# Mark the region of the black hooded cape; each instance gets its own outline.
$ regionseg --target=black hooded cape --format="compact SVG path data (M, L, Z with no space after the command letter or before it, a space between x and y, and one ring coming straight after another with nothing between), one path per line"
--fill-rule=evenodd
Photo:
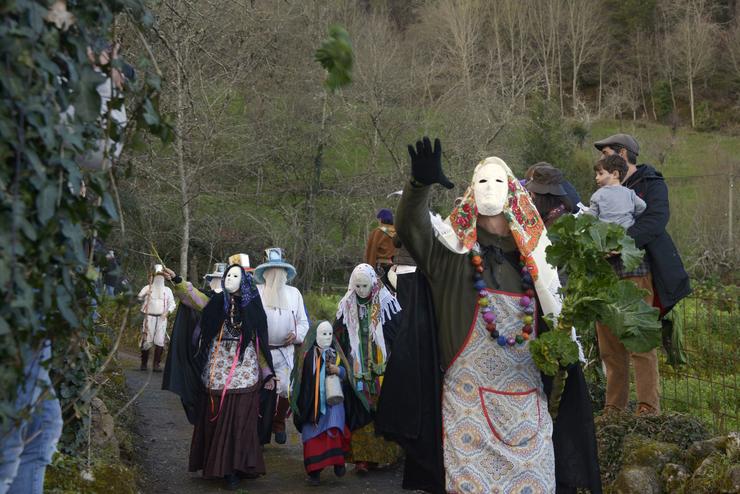
M402 318L393 351L389 357L375 421L376 432L402 446L406 452L403 489L421 490L435 494L445 493L442 439L442 386L443 372L440 361L432 295L426 278L418 271L412 275L398 276L398 291L402 308ZM580 363L570 367L553 432L557 494L576 494L578 488L589 489L592 494L598 494L602 492L591 401ZM553 379L543 375L544 392L549 396ZM539 328L548 328L539 313ZM508 260L518 267L518 259Z

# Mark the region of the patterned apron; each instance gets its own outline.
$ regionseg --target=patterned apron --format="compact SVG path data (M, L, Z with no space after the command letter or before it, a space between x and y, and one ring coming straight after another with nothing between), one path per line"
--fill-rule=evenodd
M549 494L555 492L555 474L552 434L553 425L549 414L539 371L531 358L527 344L502 347L492 338L486 329L482 315L477 306L474 321L465 343L445 373L443 385L443 445L447 492L478 494ZM497 331L507 337L521 334L522 323L521 318L520 294L489 290L497 318Z

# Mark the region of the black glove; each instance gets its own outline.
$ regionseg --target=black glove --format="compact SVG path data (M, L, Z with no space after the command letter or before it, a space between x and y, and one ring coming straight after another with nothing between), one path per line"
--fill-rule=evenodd
M425 185L430 185L438 183L448 189L452 189L455 185L449 181L442 171L441 158L442 151L440 142L438 138L434 141L434 150L428 137L424 137L422 141L416 141L416 149L412 146L408 144L408 149L411 160L412 176L415 181Z

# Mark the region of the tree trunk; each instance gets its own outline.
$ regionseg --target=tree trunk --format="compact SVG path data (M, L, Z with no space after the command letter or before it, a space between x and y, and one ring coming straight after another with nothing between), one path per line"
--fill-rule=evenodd
M574 117L577 113L577 80L579 68L577 64L574 55L573 64L573 70L572 77L573 75L572 88L572 107Z
M696 125L695 120L694 92L693 83L693 78L690 73L688 79L689 88L690 104L690 108L692 128L695 128Z
M306 219L304 225L303 246L304 256L304 271L302 275L303 280L302 287L304 291L310 290L312 286L315 268L315 254L312 249L313 245L315 219L316 215L315 211L317 197L320 192L324 145L326 137L325 132L327 113L328 96L326 91L323 92L323 103L321 129L316 154L314 158L314 164L313 177L309 186L306 207Z
M643 115L645 118L648 116L648 112L645 94L644 90L644 86L642 68L642 55L641 51L644 44L641 36L639 36L635 47L637 52L638 70L638 81L639 89L643 110Z
M647 80L648 87L650 100L651 104L651 109L654 121L658 121L655 105L655 101L653 92L653 88L650 68L649 64L646 68Z
M599 77L598 94L597 115L601 117L602 105L603 83L603 73L604 61L605 57L602 51L602 53L599 62Z
M677 104L674 91L673 84L673 78L671 74L669 74L668 80L672 103L672 110L674 114L677 114Z
M188 257L190 230L190 213L187 180L184 159L183 126L184 117L183 113L183 97L184 93L182 67L178 62L176 73L177 110L176 114L175 131L175 143L176 159L180 182L180 190L183 222L182 227L182 237L180 251L180 272L186 276L188 272Z
M562 62L562 48L560 44L560 37L558 33L557 50L558 72L559 100L561 116L564 116L564 104L563 85Z

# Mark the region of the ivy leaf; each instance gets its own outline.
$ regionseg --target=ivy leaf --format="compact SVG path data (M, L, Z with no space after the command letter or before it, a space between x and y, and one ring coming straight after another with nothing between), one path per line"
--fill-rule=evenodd
M118 219L118 211L115 204L113 199L110 193L106 192L102 196L102 205L104 209L111 219Z
M56 287L56 295L57 307L61 315L68 323L74 327L79 326L79 321L71 306L72 299L66 288L61 284Z
M37 196L36 200L37 216L41 225L46 225L50 219L54 216L56 203L58 196L58 187L53 183L47 183Z
M71 247L73 254L78 262L82 263L86 263L86 260L83 247L83 240L84 234L82 228L79 224L73 223L65 219L62 223L62 233L67 239Z
M93 122L99 117L101 104L100 96L97 91L97 86L105 81L105 77L88 66L81 69L79 82L75 102L75 113L83 122Z
M147 125L151 127L158 126L160 123L160 116L154 107L153 102L147 98L144 102L143 106L144 112L142 115L144 120Z

